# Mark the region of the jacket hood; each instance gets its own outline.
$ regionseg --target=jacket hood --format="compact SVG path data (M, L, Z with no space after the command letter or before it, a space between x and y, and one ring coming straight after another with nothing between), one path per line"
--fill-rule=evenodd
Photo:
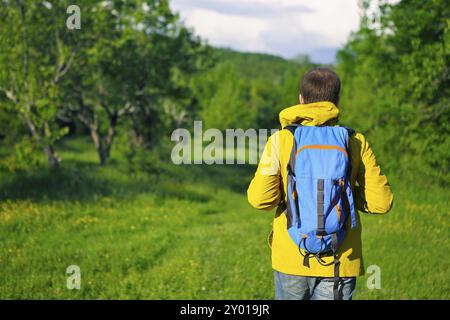
M339 110L334 103L326 101L322 102L318 102L306 104L301 104L292 106L285 109L280 112L279 117L280 123L282 128L288 125L293 124L299 124L309 126L318 126L326 124L329 125L336 125L338 121Z

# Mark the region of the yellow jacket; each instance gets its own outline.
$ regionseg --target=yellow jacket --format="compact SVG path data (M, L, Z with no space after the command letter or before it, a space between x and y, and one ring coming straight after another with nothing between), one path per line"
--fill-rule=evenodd
M279 205L286 193L286 169L293 143L293 135L285 129L275 133L269 138L254 177L251 182L247 192L249 202L255 209L270 210L277 208L269 241L272 251L272 269L288 274L305 276L334 277L333 257L323 257L328 266L320 265L316 259L310 259L310 268L303 266L302 257L287 231L287 224L286 217ZM391 209L393 202L393 195L386 176L382 174L373 152L365 138L361 133L357 133L350 138L352 174L351 172L351 184L354 195L355 208L366 213L377 214L387 213ZM282 110L279 116L282 129L289 124L298 123L305 126L336 125L338 121L339 110L332 102L319 102L308 104L298 105ZM340 263L340 277L346 277L361 276L364 272L362 260L361 233L361 226L359 214L357 214L357 228L351 229L348 225L346 237L340 247L338 252Z

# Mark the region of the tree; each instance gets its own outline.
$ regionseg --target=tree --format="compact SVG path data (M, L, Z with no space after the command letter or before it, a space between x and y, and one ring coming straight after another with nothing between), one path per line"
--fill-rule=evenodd
M226 49L215 49L215 67L196 77L192 83L193 93L201 107L200 116L205 123L205 127L212 127L221 129L234 128L261 128L270 129L279 127L278 112L287 107L298 103L299 83L301 75L314 66L308 62L303 63L298 61L286 60L280 57L265 54L245 53L236 52Z
M382 2L375 12L369 13L370 1L362 1L363 17L360 30L353 35L348 43L338 54L338 71L343 81L342 105L344 117L348 124L357 126L371 136L377 136L373 143L381 153L383 158L388 160L389 166L400 172L415 173L446 183L450 181L448 169L450 165L448 151L450 143L449 71L449 50L450 26L448 18L450 10L445 0L424 1L416 0L404 0L394 5Z
M71 68L75 57L74 40L74 35L67 32L65 21L65 8L58 2L41 2L22 0L15 1L0 1L0 93L11 103L2 103L2 108L19 117L21 121L26 127L34 144L38 145L46 154L50 167L58 167L59 158L54 148L54 143L65 134L65 129L58 126L56 122L56 116L60 102L60 87L61 81Z
M183 90L188 86L182 84L188 74L201 69L202 54L206 49L202 42L178 22L178 16L171 12L166 0L139 1L122 1L116 0L87 5L83 9L83 27L89 30L81 39L80 59L76 72L72 73L66 84L67 94L65 116L76 117L88 128L98 153L101 165L109 159L117 127L124 117L132 117L135 130L140 134L151 136L157 133L156 128L160 121L159 117L164 111L163 105L168 98L175 101L187 96Z

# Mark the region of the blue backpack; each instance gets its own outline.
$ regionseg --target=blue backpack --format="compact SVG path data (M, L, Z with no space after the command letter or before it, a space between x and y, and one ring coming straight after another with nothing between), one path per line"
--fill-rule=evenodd
M286 212L288 233L299 249L300 253L303 257L303 265L309 267L310 256L316 258L320 264L326 265L323 256L334 256L335 299L339 298L338 288L339 274L339 260L337 254L338 247L342 243L346 233L346 222L350 217L352 229L356 227L356 219L352 193L350 182L351 166L349 137L355 132L351 129L339 126L292 126L284 127L294 135L294 142L287 168L287 195Z

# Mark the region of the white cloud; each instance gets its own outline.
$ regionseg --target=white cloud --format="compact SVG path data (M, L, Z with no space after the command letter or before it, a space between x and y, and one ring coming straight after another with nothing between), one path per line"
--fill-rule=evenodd
M283 14L295 11L309 12L312 10L306 5L300 4L297 2L286 2L283 5L282 1L258 0L233 1L227 0L182 0L177 0L173 2L178 6L187 7L193 7L219 12L217 13L245 16L253 16L251 17L261 16L265 17Z
M203 37L209 40L211 44L219 46L229 47L244 51L266 51L267 49L260 38L262 31L271 27L267 21L250 17L223 14L216 12L203 9L194 9L190 11L186 21L188 25L192 25L197 33Z
M173 9L180 12L181 16L187 25L193 27L197 34L207 39L212 45L232 48L238 50L272 53L289 58L301 53L309 54L315 61L327 63L333 60L335 51L345 43L350 33L358 28L359 20L357 0L238 0L172 0L171 4Z

